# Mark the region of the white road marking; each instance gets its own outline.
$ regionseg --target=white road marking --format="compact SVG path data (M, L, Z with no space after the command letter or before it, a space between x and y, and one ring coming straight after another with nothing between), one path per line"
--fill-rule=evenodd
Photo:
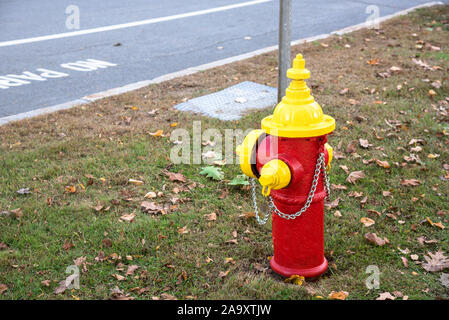
M121 29L145 25L168 21L213 13L223 11L269 2L273 0L255 0L231 5L196 11L180 14L156 18L149 19L126 23L95 28L70 32L48 35L36 37L0 42L0 47L4 47L49 40L71 37L89 34Z
M30 84L32 80L37 81L45 81L49 78L58 78L65 77L69 76L69 74L57 71L40 68L35 69L41 74L33 73L29 71L25 71L20 74L8 74L5 76L0 76L0 89L8 89L11 87L15 87L27 84ZM100 68L102 69L110 67L117 66L117 64L105 61L93 59L88 59L84 60L79 60L75 62L72 62L60 64L60 67L76 71L87 72L94 71Z

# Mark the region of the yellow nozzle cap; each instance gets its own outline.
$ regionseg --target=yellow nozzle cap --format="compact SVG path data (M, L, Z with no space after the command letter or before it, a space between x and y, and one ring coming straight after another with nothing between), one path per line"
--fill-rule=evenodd
M312 137L324 135L332 132L335 128L335 120L331 117L324 114L319 104L314 99L310 92L310 90L304 80L310 78L310 71L305 68L305 61L300 53L293 61L293 67L287 70L287 77L292 80L289 86L286 90L286 94L276 108L273 114L267 117L262 120L262 128L269 134L282 137Z
M252 130L245 138L242 144L236 147L236 153L239 157L239 161L242 172L249 177L256 178L253 171L252 166L253 158L255 151L255 147L260 136L265 133L263 130L259 129L257 130Z
M291 178L291 174L288 165L281 160L277 159L268 162L261 168L259 182L263 186L262 193L264 196L268 196L272 188L273 189L280 189L286 187L290 182Z

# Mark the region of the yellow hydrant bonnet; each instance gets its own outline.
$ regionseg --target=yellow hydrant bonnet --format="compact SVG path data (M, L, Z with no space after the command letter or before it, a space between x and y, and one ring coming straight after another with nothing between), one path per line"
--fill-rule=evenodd
M321 107L314 99L309 89L304 80L310 78L310 71L305 68L305 61L300 53L293 61L293 67L287 70L287 77L292 80L282 100L277 106L273 114L263 119L261 124L262 128L268 134L283 137L312 137L324 135L332 132L335 128L335 120L331 116L323 114Z

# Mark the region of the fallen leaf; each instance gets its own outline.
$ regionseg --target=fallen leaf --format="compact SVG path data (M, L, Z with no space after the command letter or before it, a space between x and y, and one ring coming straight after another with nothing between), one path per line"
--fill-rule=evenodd
M175 181L186 182L186 178L183 174L179 173L175 173L164 170L163 173L168 176L169 180L171 181Z
M362 217L360 220L361 223L364 224L365 227L368 227L375 224L375 221L367 217Z
M224 272L220 272L218 276L218 277L223 279L225 277L229 274L230 270L228 270Z
M66 192L69 193L76 193L76 186L66 186L65 189Z
M369 145L368 140L364 139L359 139L359 143L361 147L367 149L373 145L371 144L370 143Z
M187 226L185 226L181 228L176 229L178 230L176 231L180 234L186 234L190 232L190 230L188 230Z
M347 166L345 165L340 165L339 167L347 174L349 174L349 170Z
M235 97L235 102L240 103L246 103L247 101L247 99L243 97L237 97L236 99Z
M388 292L383 292L385 293L381 293L379 297L375 299L378 300L394 300L397 298L395 297Z
M134 185L143 185L144 183L144 182L140 180L131 179L130 178L128 182Z
M337 207L338 206L341 199L339 196L338 198L337 198L331 202L327 202L326 200L325 205L325 207L328 209L332 209Z
M23 189L18 189L20 190L16 191L17 193L23 195L32 193L31 192L29 188L21 188Z
M375 159L376 163L381 167L385 168L386 169L390 168L390 164L386 161L382 161L378 159Z
M133 275L135 271L140 267L136 265L131 265L129 266L128 267L128 268L125 274L126 276L131 275Z
M141 203L141 207L140 207L143 212L154 214L160 213L164 213L164 208L160 205L155 203L155 202L144 201Z
M293 275L288 278L284 280L284 283L291 283L300 286L304 283L305 278L302 276L297 275Z
M147 195L146 193L144 197L149 199L154 198L158 197L156 196L158 195L154 192L151 191L147 193Z
M428 70L434 71L435 70L426 63L421 60L420 60L413 58L412 61L419 66L424 68Z
M401 259L405 267L408 268L408 261L406 257L401 257Z
M164 300L176 300L178 299L174 296L169 294L163 293L161 295L161 299Z
M338 185L332 184L331 185L332 189L335 190L347 190L347 187L343 185L339 184Z
M114 300L134 300L134 297L132 297L125 295L124 294L116 285L112 290L111 288L111 299Z
M216 213L212 212L212 213L204 215L207 221L213 221L217 220L217 218Z
M63 247L63 249L67 251L72 248L74 247L73 243L69 241L65 241L62 247Z
M120 220L129 222L133 222L135 217L135 214L133 213L129 213L131 214L126 214L121 216L120 219Z
M363 171L355 171L350 173L346 180L347 182L355 184L354 183L358 180L364 178L365 178L365 173L364 175Z
M122 281L126 280L126 277L123 276L119 274L112 274L112 277L116 278L118 281Z
M370 242L375 244L379 246L382 246L390 242L388 240L385 236L382 240L380 237L379 237L374 233L366 233L365 235L365 239L366 239Z
M8 287L4 284L0 283L0 295L4 293L4 292L8 290Z
M416 179L405 179L400 181L400 184L404 186L416 186L420 185L420 181Z
M328 297L333 300L345 300L348 295L348 292L342 291L337 291L339 292L332 291L329 295Z
M268 268L264 266L263 265L258 263L254 263L253 265L255 270L259 271L260 272L265 272Z
M427 262L422 263L422 267L427 271L432 272L437 272L442 271L447 268L449 268L449 259L445 256L441 250L438 251L434 253L428 252L426 253L429 255L425 255L424 258Z
M224 174L221 168L219 168L212 166L206 166L205 168L204 166L200 172L201 175L207 175L205 176L216 180L223 180L224 178Z
M44 280L40 282L42 283L41 284L47 287L51 286L50 285L50 280Z
M340 95L344 95L349 92L349 88L346 88L342 89L339 93Z
M160 129L155 132L151 132L149 133L150 135L155 137L159 137L163 135L163 130Z
M449 274L443 273L440 276L440 281L443 286L449 288Z

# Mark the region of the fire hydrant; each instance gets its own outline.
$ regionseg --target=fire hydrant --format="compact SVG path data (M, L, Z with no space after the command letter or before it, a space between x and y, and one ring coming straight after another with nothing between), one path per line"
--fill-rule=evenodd
M261 129L251 131L237 148L241 168L244 174L252 178L253 194L256 216L261 224L267 222L270 212L266 213L264 218L260 218L257 206L254 179L257 179L262 186L262 194L268 198L272 215L272 233L274 254L270 261L271 268L277 273L287 277L298 275L306 277L315 277L325 272L328 264L324 254L324 200L329 194L329 183L327 175L332 157L332 149L327 143L327 137L335 128L335 119L323 113L322 108L314 99L304 80L310 78L310 72L305 67L305 61L300 53L293 61L293 67L287 71L287 77L292 80L282 100L275 109L273 114L262 120Z

